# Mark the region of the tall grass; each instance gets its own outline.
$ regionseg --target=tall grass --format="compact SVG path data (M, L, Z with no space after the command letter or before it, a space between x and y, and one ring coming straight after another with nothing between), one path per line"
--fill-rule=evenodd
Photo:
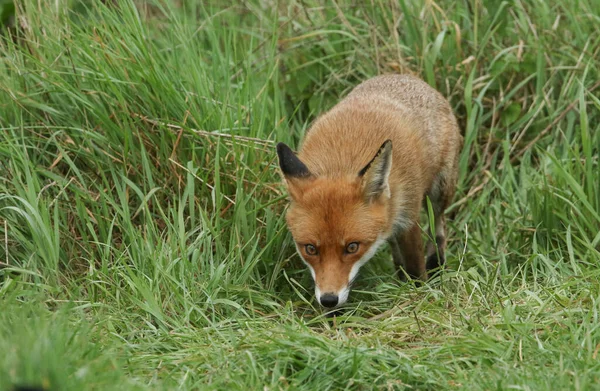
M592 0L543 2L401 1L343 2L250 0L246 2L142 1L94 2L18 1L13 27L4 30L0 46L0 300L0 390L33 383L50 390L111 389L582 389L592 389L599 378L600 240L599 133L600 5ZM311 278L295 255L284 221L285 193L279 183L273 143L280 140L296 146L312 120L362 80L380 73L416 73L449 98L465 135L458 192L450 211L448 272L421 288L395 280L387 249L366 266L342 315L330 320L313 304Z

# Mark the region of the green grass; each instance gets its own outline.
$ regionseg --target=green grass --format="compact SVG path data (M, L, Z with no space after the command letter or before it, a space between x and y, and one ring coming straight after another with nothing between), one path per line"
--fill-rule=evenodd
M10 390L13 384L39 384L49 390L208 389L247 390L405 389L436 390L454 389L589 390L600 381L600 166L600 34L600 4L595 0L520 1L492 2L470 0L333 2L311 0L224 2L112 2L18 1L13 25L2 30L0 78L0 390ZM448 271L439 279L419 288L395 280L387 249L364 268L342 316L329 320L314 305L311 277L295 254L283 217L286 196L279 181L273 143L280 140L296 146L312 120L365 78L391 72L411 72L422 77L449 98L465 135L458 192L450 211Z

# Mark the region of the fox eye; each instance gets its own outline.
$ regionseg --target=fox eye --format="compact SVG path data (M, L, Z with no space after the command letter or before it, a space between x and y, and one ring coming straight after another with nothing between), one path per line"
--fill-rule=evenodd
M317 250L315 246L311 244L307 244L306 246L305 244L305 250L307 254L312 256L317 254Z
M346 247L346 253L352 254L357 252L359 248L359 243L357 242L350 242Z

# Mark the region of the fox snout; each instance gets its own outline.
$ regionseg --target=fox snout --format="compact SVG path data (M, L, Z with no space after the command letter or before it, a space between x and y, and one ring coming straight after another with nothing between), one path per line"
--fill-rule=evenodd
M344 304L348 298L350 281L346 280L346 283L342 280L337 284L331 284L333 279L322 278L327 276L321 274L323 270L316 270L320 273L318 277L314 269L309 263L305 262L309 268L315 284L315 297L317 302L324 307L329 308L333 308ZM336 277L343 277L338 274Z
M332 308L337 306L339 301L339 298L337 294L333 293L326 293L322 295L321 295L319 299L321 305L328 308Z
M322 292L318 285L315 285L315 294L317 302L321 305L326 308L334 308L343 305L347 301L349 294L350 289L349 284L344 286L340 290L328 289Z

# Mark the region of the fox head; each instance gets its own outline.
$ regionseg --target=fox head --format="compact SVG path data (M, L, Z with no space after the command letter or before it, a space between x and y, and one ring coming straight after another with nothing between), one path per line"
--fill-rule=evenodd
M339 177L320 176L313 174L287 145L279 142L277 149L280 167L287 187L291 202L286 216L287 224L292 234L299 255L309 268L315 283L315 293L318 301L325 307L334 307L345 303L349 295L350 285L361 267L373 256L384 241L390 236L393 225L389 214L390 194L389 176L392 164L392 140L387 140L374 155L373 159L360 171Z

